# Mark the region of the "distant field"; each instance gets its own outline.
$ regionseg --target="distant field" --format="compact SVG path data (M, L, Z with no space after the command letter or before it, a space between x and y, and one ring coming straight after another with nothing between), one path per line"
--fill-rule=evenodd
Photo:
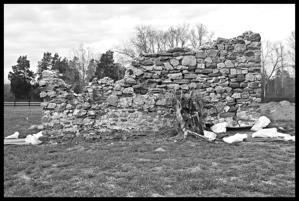
M154 136L125 141L108 141L100 143L83 143L77 144L73 142L57 145L22 146L4 145L4 197L33 196L43 197L50 196L126 196L130 197L143 196L167 196L171 197L178 196L214 196L218 197L237 196L261 197L266 196L295 196L295 146L293 142L263 141L250 139L246 142L236 145L229 145L222 143L214 144L190 138L183 142L176 142L167 136L161 136L158 132ZM24 133L31 124L40 124L41 111L39 107L31 107L31 114L28 107L14 107L4 109L4 136L10 134L17 130ZM155 148L163 148L166 152L155 152Z

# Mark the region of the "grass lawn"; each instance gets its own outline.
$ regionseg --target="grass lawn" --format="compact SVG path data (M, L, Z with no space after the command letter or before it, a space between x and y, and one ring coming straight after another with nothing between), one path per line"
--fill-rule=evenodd
M216 197L237 196L248 196L252 197L259 196L295 196L295 142L263 141L249 138L247 142L236 145L230 145L223 143L214 144L190 138L182 142L175 142L167 136L162 136L157 134L128 141L109 141L94 143L85 142L78 144L70 142L65 144L53 145L46 144L35 146L28 145L24 146L4 145L4 197L19 196L38 196L42 197L55 196L127 196L131 197L142 196L212 196ZM26 130L31 124L40 124L41 110L37 108L31 107L31 115L27 107L6 107L4 111L4 135L6 136L16 131L23 132L29 134ZM159 147L163 148L166 152L154 152ZM30 114L28 120L25 119Z

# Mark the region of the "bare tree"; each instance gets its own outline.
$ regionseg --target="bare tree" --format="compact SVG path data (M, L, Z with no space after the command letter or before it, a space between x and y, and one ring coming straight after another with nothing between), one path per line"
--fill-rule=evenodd
M78 48L73 49L73 53L72 51L74 57L78 58L78 69L82 77L83 86L84 85L85 85L87 77L87 72L90 61L91 60L93 59L98 60L100 57L100 55L96 55L91 49L90 47L84 47L84 45L85 44L81 43Z
M285 63L286 54L282 43L274 44L273 44L268 41L262 43L261 65L262 65L262 83L263 87L262 88L262 92L265 98L265 92L269 81L275 74L279 69L282 70L286 64ZM269 73L267 73L266 69L269 69Z
M211 42L214 36L214 34L213 32L209 32L205 25L201 24L197 24L194 29L191 29L190 34L190 39L191 47L195 49L197 49L205 43L210 42Z
M188 42L189 38L190 38L189 33L189 24L184 24L177 26L177 36L180 43L181 48L182 47L185 47Z
M213 37L213 33L208 31L206 27L202 24L196 25L196 29L192 29L190 32L189 24L184 23L180 25L175 26L171 26L165 31L156 29L151 26L147 25L142 25L135 27L136 35L123 45L117 47L113 49L118 55L115 56L122 61L128 61L134 59L141 53L159 53L177 47L186 47L190 46L196 49L205 42L211 41Z

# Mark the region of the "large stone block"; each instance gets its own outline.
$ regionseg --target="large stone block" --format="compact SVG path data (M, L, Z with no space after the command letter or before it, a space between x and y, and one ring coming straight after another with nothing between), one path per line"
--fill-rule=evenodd
M173 70L173 69L172 65L168 62L165 62L164 65L164 69L169 70ZM177 65L178 65L178 64L177 63Z
M123 108L131 107L132 106L132 102L133 98L131 97L123 97L119 99L118 105Z
M246 49L246 45L244 44L236 44L234 47L234 52L244 52Z
M225 62L225 66L229 68L233 68L234 66L233 62L230 60L226 60Z
M170 64L175 67L175 66L179 65L179 60L175 59L170 59ZM164 63L164 65L165 65L165 64Z
M210 57L216 57L218 54L218 50L211 49L207 51L207 56Z
M201 50L197 52L196 53L196 58L201 58L202 59L206 58L207 55L206 55L205 51Z
M182 79L183 78L182 73L172 73L174 74L169 74L167 75L169 79Z
M184 78L187 79L192 79L197 78L197 74L191 73L187 73L189 74L184 74Z
M255 80L255 76L251 73L249 73L245 75L245 80L248 81L254 81Z
M223 68L227 66L223 63L218 63L217 66L217 68Z
M196 66L196 60L195 56L184 56L182 60L182 65L187 66Z
M123 93L126 94L133 94L134 93L134 89L131 87L127 87L129 88L124 88Z
M113 95L108 96L106 100L108 105L117 106L118 102L118 97L117 96L112 94Z

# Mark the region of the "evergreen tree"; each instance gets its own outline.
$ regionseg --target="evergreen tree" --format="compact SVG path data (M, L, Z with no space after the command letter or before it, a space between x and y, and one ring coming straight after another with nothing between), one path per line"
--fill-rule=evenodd
M42 71L45 70L52 69L53 61L53 57L52 57L50 52L45 52L47 53L44 53L42 60L38 62L37 72L38 78L39 81L41 79Z
M114 63L113 55L113 51L110 50L103 54L102 55L100 61L97 65L96 71L95 74L98 79L100 79L104 77L109 77L114 80L118 80L122 78L124 74L124 71L122 67L118 64Z
M9 72L8 77L11 83L11 91L14 95L16 99L27 98L28 100L30 93L32 87L30 83L31 80L35 78L33 72L29 70L30 66L30 62L27 58L27 56L20 56L17 61L17 65L12 66L12 72Z

